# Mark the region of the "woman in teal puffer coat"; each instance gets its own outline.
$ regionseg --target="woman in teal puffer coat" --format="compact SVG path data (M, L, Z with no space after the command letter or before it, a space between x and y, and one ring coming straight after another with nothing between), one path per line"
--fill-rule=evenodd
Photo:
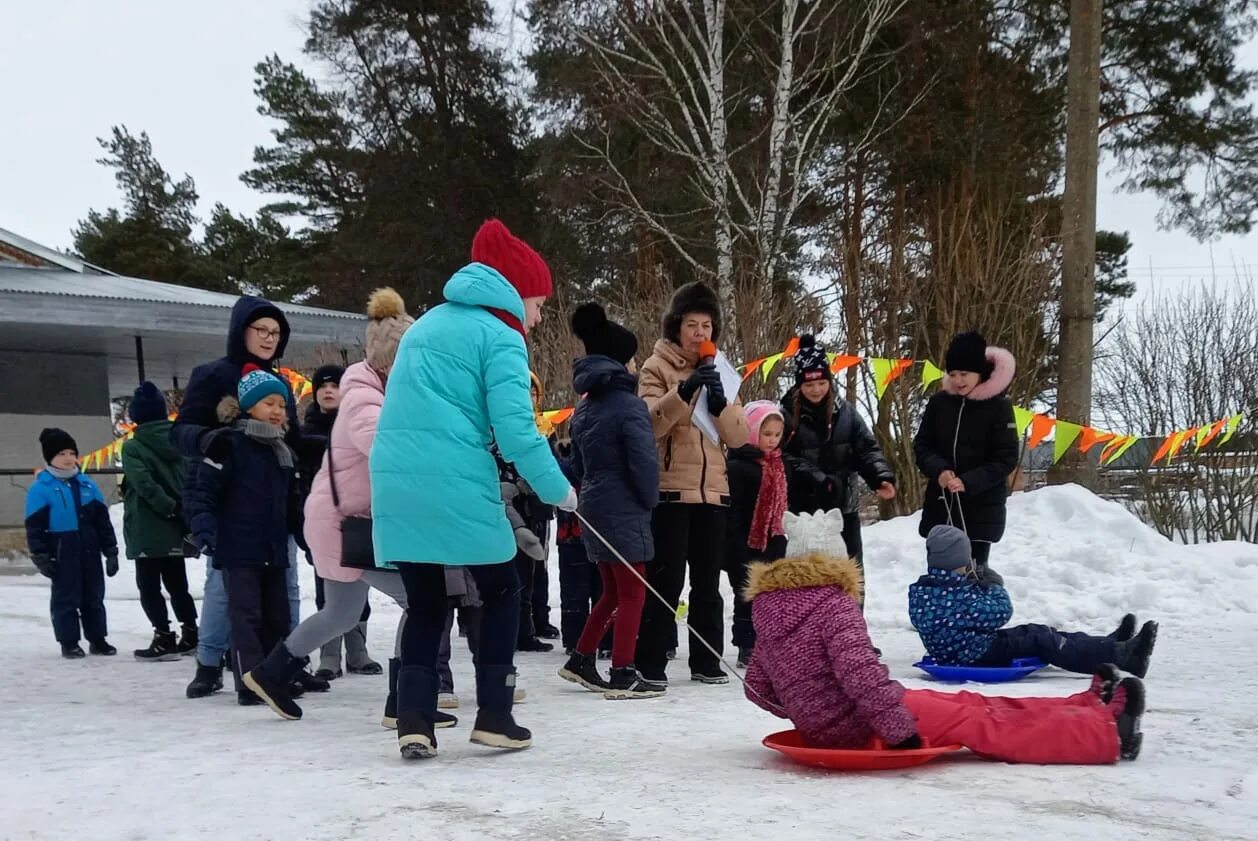
M519 581L512 563L517 545L500 495L497 465L489 449L493 443L545 503L575 511L576 496L535 424L525 334L541 321L541 306L552 291L550 272L542 258L495 219L480 228L472 244L472 263L457 271L442 291L447 302L425 314L403 337L387 388L370 457L374 549L378 565L399 569L410 604L402 646L397 703L399 748L405 758L427 758L437 753L433 728L439 687L438 650L447 612L443 565L466 567L474 578L483 604L480 648L476 668L478 712L470 740L493 747L517 750L531 745L531 732L515 723L511 713L515 675L513 660L518 627Z

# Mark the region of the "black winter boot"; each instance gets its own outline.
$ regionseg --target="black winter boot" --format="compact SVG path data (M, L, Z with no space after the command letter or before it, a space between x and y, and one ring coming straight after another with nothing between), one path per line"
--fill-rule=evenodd
M562 679L579 685L591 691L598 692L603 692L609 688L608 682L602 678L598 671L594 655L584 655L575 652L559 670L558 674Z
M288 720L299 720L302 716L302 709L293 700L289 690L296 673L302 670L308 662L308 658L297 658L292 655L283 643L279 643L262 663L243 676L243 683L278 715Z
M255 693L247 688L237 689L237 702L239 706L262 706L265 702Z
M609 688L604 694L605 698L612 700L635 699L659 697L665 694L667 687L663 684L653 683L645 680L633 664L622 668L612 668L610 674Z
M1135 635L1138 620L1135 614L1128 613L1124 615L1117 629L1107 636L1119 642L1124 642L1129 640Z
M223 689L223 671L221 666L203 666L198 663L196 673L193 680L186 688L186 697L190 699L206 697Z
M102 639L90 642L89 647L89 653L93 655L104 656L113 656L117 654L117 649L102 638Z
M511 713L516 680L515 667L508 665L478 666L476 673L478 710L470 741L490 747L511 750L521 750L531 746L531 731L516 724Z
M1119 688L1125 692L1125 703L1116 720L1120 739L1120 755L1123 760L1135 760L1140 752L1143 738L1140 726L1140 721L1146 707L1146 698L1144 685L1139 678L1129 677L1120 681Z
M1138 634L1132 639L1119 644L1119 667L1129 673L1141 678L1145 677L1149 668L1151 657L1156 643L1158 631L1158 623L1150 621L1145 623Z
M63 658L70 659L76 659L85 658L86 654L78 643L66 645L64 643L61 647L61 651Z
M745 646L738 649L737 667L741 669L745 669L749 666L753 652L753 648L749 646Z
M169 632L156 632L150 646L133 652L135 659L144 662L167 662L180 659L180 654L178 650L178 643L175 633Z
M199 644L198 630L196 625L185 625L181 629L182 633L176 648L181 656L187 656L194 655Z
M440 683L439 675L434 668L420 666L403 667L399 668L396 700L397 706L397 726L399 750L404 759L424 759L434 757L437 751L437 741L434 734L434 726L437 710L436 704Z
M330 691L330 682L317 677L303 669L298 671L294 678L294 682L300 686L303 692L321 693Z
M553 645L535 637L523 637L518 638L517 651L524 652L535 652L540 653L549 652L555 649Z
M397 690L399 673L401 668L401 662L399 658L391 658L388 662L388 691L386 699L385 708L381 723L385 729L398 730L397 716Z
M1102 664L1093 675L1089 691L1097 695L1103 703L1108 705L1112 699L1113 693L1121 678L1121 672L1115 664Z

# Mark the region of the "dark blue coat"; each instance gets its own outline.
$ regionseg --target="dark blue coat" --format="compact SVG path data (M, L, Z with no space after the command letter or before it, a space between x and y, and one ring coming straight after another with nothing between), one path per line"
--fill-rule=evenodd
M213 559L214 568L269 567L288 567L288 536L301 534L301 499L294 468L283 468L271 447L250 438L241 430L222 429L216 436L227 443L223 462L215 462L208 455L194 462L184 488L183 500L184 512L194 539Z
M932 569L909 588L909 616L929 655L941 664L972 664L987 653L999 629L1011 620L1013 610L1007 591L1000 585L983 585L971 578L943 569Z
M658 453L646 403L637 396L637 379L620 363L606 356L592 355L577 360L574 367L574 389L584 395L573 416L571 426L573 474L580 485L580 514L631 563L651 561L655 555L651 526L652 512L659 500L659 472ZM618 562L602 543L587 530L583 534L589 557L598 562Z
M59 480L46 470L38 474L26 497L25 524L28 547L31 555L45 555L56 560L59 566L78 565L84 560L99 562L101 554L116 554L118 550L116 537L104 496L93 480L81 473L67 481Z
M279 322L281 334L274 359L282 357L290 337L290 328L285 316L279 308L263 298L245 295L240 297L232 309L227 338L227 355L217 360L195 367L185 389L180 409L171 431L172 442L179 453L188 459L200 459L206 444L206 433L223 425L216 414L219 403L226 396L235 396L243 367L250 362L267 371L273 370L274 360L264 361L248 353L245 342L245 331L250 321L269 316ZM301 452L300 436L295 399L290 391L288 398L288 443L297 452Z

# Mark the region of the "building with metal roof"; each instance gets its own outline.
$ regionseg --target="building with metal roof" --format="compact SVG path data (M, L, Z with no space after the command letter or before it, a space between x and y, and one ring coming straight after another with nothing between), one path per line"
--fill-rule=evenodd
M227 323L237 296L120 275L51 249L0 228L0 427L0 468L23 470L39 465L38 433L45 426L60 426L71 433L85 452L108 443L112 437L111 399L129 395L141 379L152 380L165 390L180 388L195 366L225 354ZM364 315L280 302L292 330L283 365L306 371L328 362L345 363L360 360L366 320ZM26 481L0 482L0 530L20 526Z

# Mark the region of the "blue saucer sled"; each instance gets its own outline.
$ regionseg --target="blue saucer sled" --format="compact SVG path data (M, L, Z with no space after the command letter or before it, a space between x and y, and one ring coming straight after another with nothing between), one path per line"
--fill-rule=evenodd
M1017 681L1047 666L1047 664L1037 658L1021 658L1014 660L1010 666L996 667L988 667L969 665L939 665L931 657L925 657L914 666L937 680L953 683L975 682L982 683L1003 683Z

